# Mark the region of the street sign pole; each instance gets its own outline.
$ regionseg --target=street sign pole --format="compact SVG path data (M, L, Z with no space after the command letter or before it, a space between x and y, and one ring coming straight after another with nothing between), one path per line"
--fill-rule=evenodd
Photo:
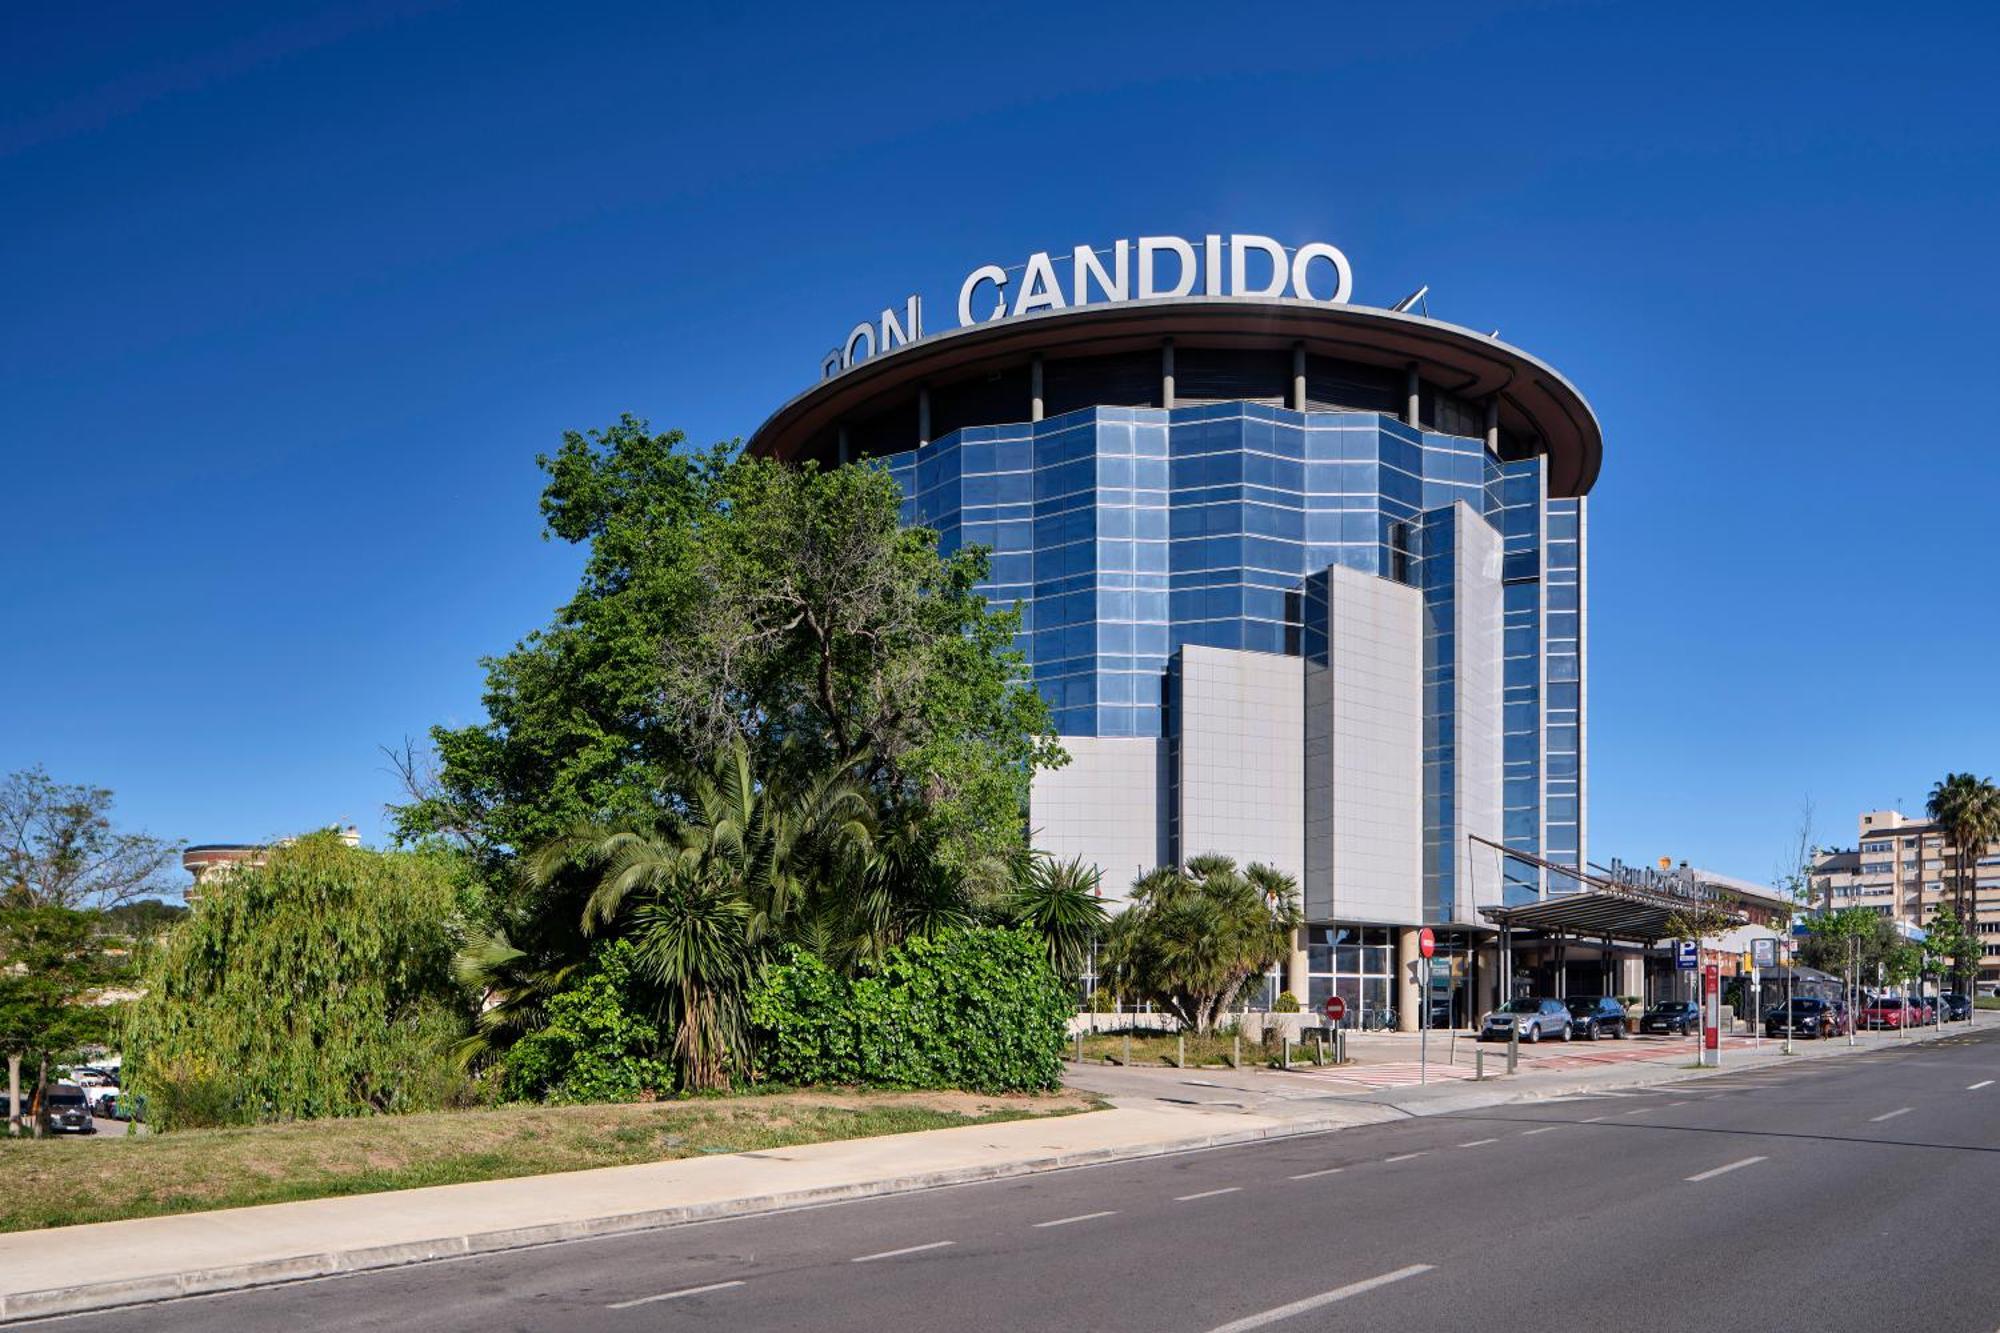
M1700 1063L1707 1067L1720 1068L1720 990L1718 965L1711 963L1702 968L1702 1045Z
M1429 1024L1428 1020L1432 1004L1431 975L1432 960L1435 950L1435 934L1428 926L1419 931L1418 945L1421 962L1421 996L1419 1012L1420 1028L1420 1084L1427 1084L1427 1041Z

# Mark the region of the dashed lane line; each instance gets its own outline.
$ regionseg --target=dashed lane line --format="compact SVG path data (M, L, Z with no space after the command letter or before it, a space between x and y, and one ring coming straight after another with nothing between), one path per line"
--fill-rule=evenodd
M1684 1178L1689 1183L1698 1183L1768 1160L1766 1156L1754 1156Z
M1427 1149L1414 1152L1397 1155L1382 1159L1384 1164L1391 1164L1414 1159L1427 1154Z
M730 1280L657 1294L607 1305L606 1309L621 1310L653 1303L677 1299L744 1286L744 1280Z
M1550 1125L1539 1128L1523 1131L1521 1136L1529 1136L1551 1132L1562 1127L1559 1125Z
M1415 1264L1283 1305L1218 1326L1209 1333L1242 1333L1313 1311L1366 1292L1432 1271L1433 1265Z
M1344 1167L1333 1167L1296 1174L1288 1178L1292 1180L1308 1180L1342 1172Z
M943 1240L914 1246L852 1258L851 1263L873 1262L947 1247L955 1245L955 1241Z
M1988 1079L1969 1085L1966 1090L1970 1091L1975 1090L1979 1090L1992 1085L1996 1080Z
M1193 1201L1241 1191L1241 1187L1226 1187L1176 1197L1174 1201L1179 1202Z
M1906 1114L1914 1108L1904 1107L1869 1118L1871 1123L1882 1122Z
M1486 1145L1498 1142L1498 1138L1484 1138L1456 1145L1460 1148L1472 1148Z
M1032 1225L1037 1229L1063 1226L1102 1218L1115 1215L1118 1210L1104 1210L1095 1212L1041 1222Z

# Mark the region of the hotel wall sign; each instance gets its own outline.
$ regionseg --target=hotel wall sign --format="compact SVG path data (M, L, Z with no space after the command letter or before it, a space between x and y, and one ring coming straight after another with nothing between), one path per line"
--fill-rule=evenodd
M1310 242L1291 249L1270 237L1252 234L1209 234L1196 241L1170 235L1117 240L1108 247L1075 246L1069 253L1040 251L1012 269L988 262L970 270L958 287L956 311L960 328L1047 310L1192 295L1296 298L1332 304L1347 304L1352 291L1352 270L1344 252L1325 242ZM923 300L913 293L900 308L885 308L877 320L861 321L821 361L822 379L923 337Z

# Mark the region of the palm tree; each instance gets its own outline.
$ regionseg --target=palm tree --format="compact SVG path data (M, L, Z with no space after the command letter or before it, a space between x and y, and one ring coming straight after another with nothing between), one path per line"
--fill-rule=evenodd
M1294 878L1257 863L1240 872L1232 859L1220 856L1199 856L1182 866L1157 868L1135 881L1128 908L1112 921L1107 932L1106 966L1124 990L1147 996L1175 1015L1183 1026L1207 1034L1231 1007L1248 978L1262 974L1288 954L1302 917Z
M531 886L545 891L565 876L581 872L593 880L579 923L585 936L616 928L630 932L653 981L665 994L665 1017L674 1030L674 1054L684 1085L697 1090L723 1087L746 1055L742 1000L773 939L867 860L872 837L869 803L840 770L815 772L795 781L759 783L742 740L737 739L709 770L682 773L672 810L651 821L584 826L538 851L527 863Z
M1043 938L1050 962L1061 975L1073 980L1080 977L1088 962L1090 947L1106 927L1107 916L1099 891L1102 873L1094 866L1086 866L1079 856L1063 863L1046 854L1035 854L1023 881L1006 900L1006 914L1014 924Z
M1975 939L1979 936L1976 873L1977 860L1988 843L2000 836L2000 789L1988 778L1980 778L1970 773L1949 773L1934 785L1926 804L1927 814L1942 830L1955 852L1956 866L1954 900L1960 921Z

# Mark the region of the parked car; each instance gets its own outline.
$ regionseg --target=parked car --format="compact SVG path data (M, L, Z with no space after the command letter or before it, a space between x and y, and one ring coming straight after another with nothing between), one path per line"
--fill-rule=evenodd
M1860 1026L1869 1029L1900 1029L1912 1023L1911 1012L1900 997L1882 996L1870 1000L1860 1015Z
M103 1069L85 1066L72 1071L69 1081L83 1090L87 1103L95 1115L109 1118L120 1089L115 1077Z
M94 1120L83 1089L73 1084L56 1084L49 1088L43 1100L40 1119L45 1132L91 1134L96 1132Z
M1485 1015L1478 1040L1506 1040L1515 1035L1523 1043L1538 1042L1545 1038L1569 1041L1572 1034L1572 1023L1569 1010L1562 1000L1550 997L1530 998L1523 997Z
M1935 1017L1935 1005L1931 998L1926 996L1906 997L1906 1004L1910 1012L1907 1021L1911 1026L1932 1024Z
M1957 993L1948 993L1940 997L1940 1001L1944 1008L1944 1020L1948 1022L1969 1021L1972 1015L1973 1005L1970 997Z
M1639 1030L1643 1033L1686 1035L1698 1032L1701 1025L1699 1005L1693 1001L1676 1000L1658 1002L1648 1009L1640 1019Z
M1575 1035L1591 1041L1606 1033L1621 1040L1625 1035L1625 1011L1623 1005L1615 998L1600 996L1570 997L1566 1003Z
M1796 997L1788 1005L1773 1006L1764 1016L1764 1033L1768 1038L1789 1035L1814 1038L1828 1038L1846 1033L1849 1029L1845 1006L1838 1002L1815 997Z

